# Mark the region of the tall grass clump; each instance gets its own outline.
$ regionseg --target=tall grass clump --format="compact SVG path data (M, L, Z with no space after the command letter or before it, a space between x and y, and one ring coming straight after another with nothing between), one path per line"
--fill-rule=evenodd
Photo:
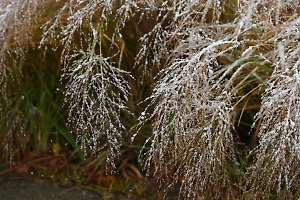
M8 85L11 86L11 82L19 83L22 65L22 60L24 57L24 53L29 45L35 45L32 41L32 33L36 28L34 23L37 19L36 11L38 7L38 1L7 1L5 0L0 2L0 24L1 28L0 35L0 43L1 47L0 54L0 82L1 104L0 108L1 124L1 134L6 133L5 150L11 155L13 151L12 149L13 143L12 141L13 135L17 135L21 141L25 134L23 133L24 124L24 113L17 111L15 104L20 104L22 95L15 91L10 92L7 88Z
M127 133L133 131L132 143L139 134L143 134L144 127L150 124L151 133L144 143L150 146L145 155L145 168L149 175L158 175L159 183L172 187L176 184L180 184L180 196L186 199L207 199L270 198L274 196L281 198L300 198L297 188L299 181L299 129L298 124L299 102L299 1L259 0L212 0L190 1L178 0L168 1L116 0L104 1L70 0L66 1L7 1L0 3L0 24L3 29L1 37L1 90L3 97L1 106L9 104L11 98L8 94L6 86L10 81L18 81L9 72L13 69L21 69L25 61L21 55L27 47L35 48L32 38L38 38L40 48L49 45L61 50L61 61L63 65L61 80L66 82L64 102L68 109L68 124L73 132L77 133L77 142L82 150L92 149L95 154L107 149L107 164L117 169L114 160L119 157L122 144L126 143ZM144 95L132 89L138 81L146 83L145 79L150 79L149 91L152 93L135 107L147 104L138 112L128 101ZM134 60L125 64L126 57L130 57L126 49L132 39L138 46ZM244 151L249 152L242 142L248 143L251 151L248 157L242 157ZM134 24L134 33L126 35L126 27ZM250 123L249 128L243 132L239 132L242 123ZM143 70L142 74L131 73L133 67ZM246 114L251 115L249 122L243 122L242 120ZM251 142L240 139L251 134ZM130 118L136 124L126 122ZM40 20L38 16L42 16L48 19ZM15 23L9 23L12 18Z
M269 6L273 8L269 14L272 18L265 22L269 24L273 28L272 35L268 40L275 45L272 50L272 62L273 72L266 82L266 88L262 96L262 105L256 116L256 120L260 126L258 134L259 138L259 146L255 149L253 153L256 159L250 170L250 179L251 187L257 198L276 196L288 199L299 198L299 192L298 188L299 182L299 113L299 56L299 9L299 2L289 1L291 2L277 2L273 1L271 5L259 5L264 7Z
M1 66L0 75L1 76L0 81L1 92L5 92L5 87L7 84L7 79L10 74L12 62L14 65L18 65L18 60L22 57L24 53L24 49L28 48L28 43L32 42L32 31L36 28L35 23L37 16L36 11L38 7L38 0L26 1L22 1L20 0L16 1L4 0L0 2L0 24L1 28L0 35L0 43L1 47L0 56L0 62Z

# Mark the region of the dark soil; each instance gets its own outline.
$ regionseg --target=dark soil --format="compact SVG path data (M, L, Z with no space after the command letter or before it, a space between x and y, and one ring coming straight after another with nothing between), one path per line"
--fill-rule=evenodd
M95 192L85 189L75 189L69 190L65 188L51 184L41 183L31 181L23 179L10 179L0 178L0 199L3 200L61 200L98 200L103 199L101 195Z

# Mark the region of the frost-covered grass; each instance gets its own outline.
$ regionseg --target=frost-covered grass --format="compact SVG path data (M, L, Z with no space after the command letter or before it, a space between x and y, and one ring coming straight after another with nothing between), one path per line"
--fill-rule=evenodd
M180 195L187 199L209 199L270 198L274 196L291 199L300 198L298 187L299 183L300 135L299 117L300 51L299 43L300 21L299 10L300 2L293 0L199 0L146 1L142 0L79 0L58 1L28 0L5 0L0 2L0 64L0 87L2 94L1 119L5 119L6 112L4 108L11 107L8 83L18 81L11 72L20 70L27 61L24 56L27 49L49 46L61 50L62 80L66 82L65 104L68 108L68 124L73 132L77 134L77 142L82 150L92 149L96 154L107 150L107 165L116 168L115 162L120 156L122 145L128 136L127 132L133 132L132 139L133 144L149 124L152 135L147 135L145 145L150 145L150 149L141 153L141 157L145 157L145 168L149 175L158 175L160 183L172 187L176 182L181 184ZM252 150L247 158L239 156L245 151L239 147L241 142L246 142ZM143 91L138 89L142 83L148 83L149 96L141 99ZM240 132L243 120L246 115L250 118L249 127L244 133ZM245 141L239 139L252 131L253 138ZM144 100L138 105L135 99ZM131 69L143 70L142 74ZM136 109L144 105L144 110ZM134 56L134 61L127 61ZM134 49L130 44L137 45ZM132 30L125 29L132 26Z

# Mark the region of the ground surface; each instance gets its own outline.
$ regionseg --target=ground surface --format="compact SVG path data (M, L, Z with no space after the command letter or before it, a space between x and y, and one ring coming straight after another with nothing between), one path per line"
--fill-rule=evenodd
M94 191L82 188L70 188L57 185L49 183L42 182L38 182L26 179L20 179L0 177L0 199L3 200L101 200L103 199L102 195ZM146 199L123 194L122 195L118 194L114 195L112 194L105 198L105 199L112 200L124 200L129 199L131 200Z
M79 188L71 185L64 185L30 178L30 174L19 174L9 170L0 163L0 200L100 200L104 199L111 200L124 200L128 199L132 200L145 199L140 197L139 197L128 194L105 194L105 198L97 192L83 188Z
M3 200L61 200L96 200L103 199L101 195L95 192L89 190L83 189L77 189L69 190L66 188L61 187L50 184L33 182L33 181L17 179L10 179L0 178L0 199Z
M178 189L169 193L164 197L160 195L151 195L147 197L142 197L135 194L113 193L115 192L107 193L102 195L98 192L77 186L73 184L66 184L54 183L50 181L42 180L35 178L34 174L29 173L24 173L20 174L11 169L6 165L0 162L0 200L145 200L155 200L164 199L169 200L174 199L178 199ZM157 183L155 182L152 184L157 185ZM151 190L150 187L146 190Z

